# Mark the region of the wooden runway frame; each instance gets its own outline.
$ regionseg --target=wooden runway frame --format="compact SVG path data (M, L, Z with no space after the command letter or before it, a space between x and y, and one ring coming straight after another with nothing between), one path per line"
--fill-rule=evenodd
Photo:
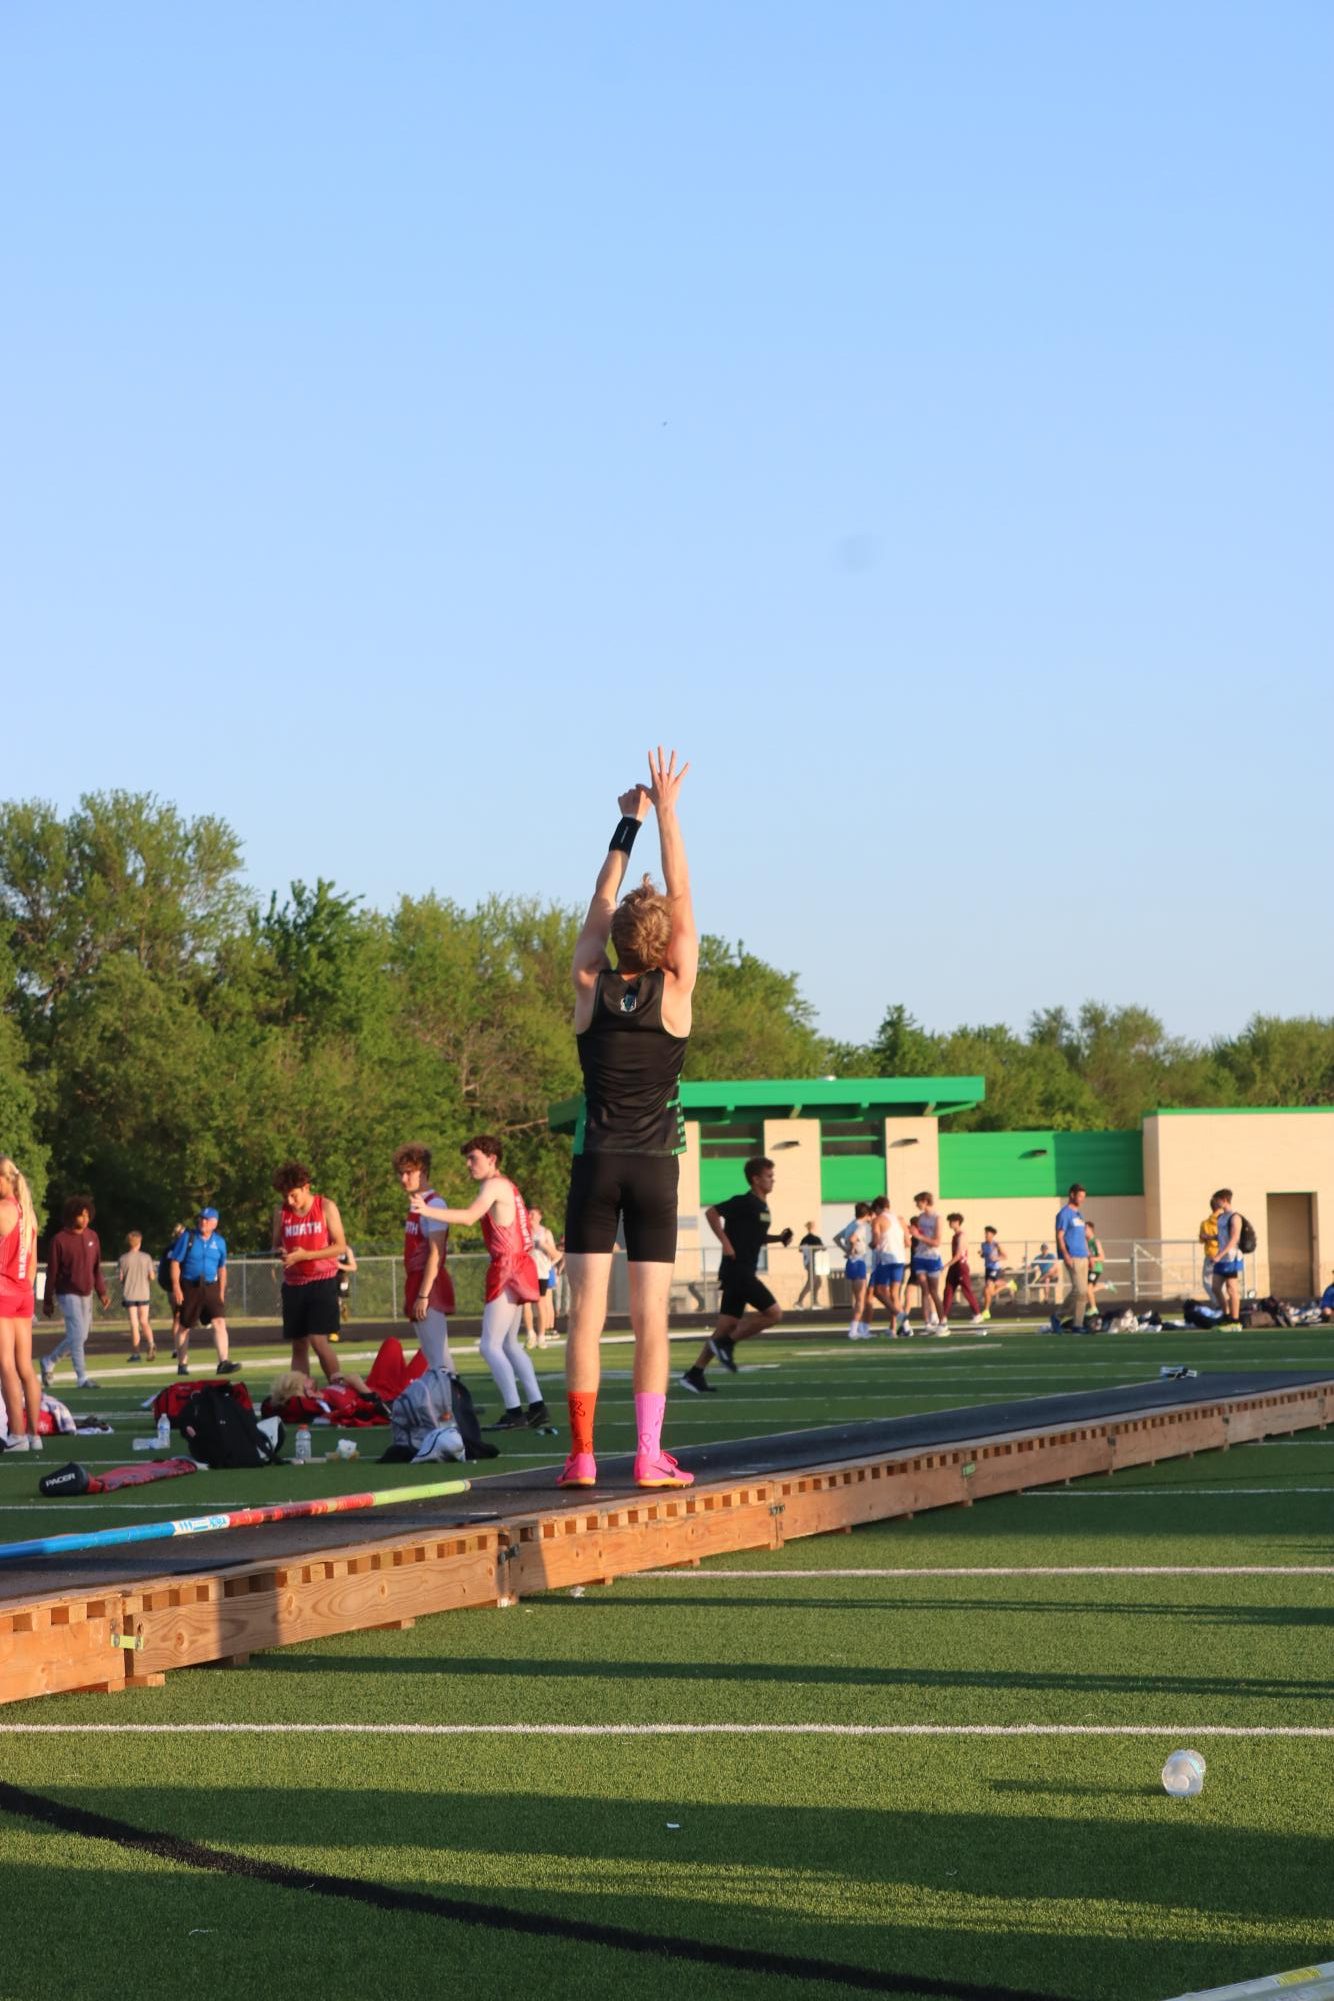
M1334 1418L1333 1379L1045 1427L1005 1431L942 1447L890 1450L773 1474L708 1481L680 1491L571 1500L563 1495L492 1522L396 1535L210 1570L0 1603L0 1703L71 1691L114 1692L161 1685L168 1670L212 1664L241 1664L255 1652L340 1633L411 1626L419 1617L469 1607L512 1605L529 1593L597 1583L744 1549L777 1549L789 1540L1039 1487L1325 1426Z

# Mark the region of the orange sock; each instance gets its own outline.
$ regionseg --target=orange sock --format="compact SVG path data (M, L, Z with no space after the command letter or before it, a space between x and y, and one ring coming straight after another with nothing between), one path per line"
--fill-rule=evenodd
M597 1392L567 1392L567 1402L571 1439L571 1451L575 1453L592 1453L594 1422L597 1398Z

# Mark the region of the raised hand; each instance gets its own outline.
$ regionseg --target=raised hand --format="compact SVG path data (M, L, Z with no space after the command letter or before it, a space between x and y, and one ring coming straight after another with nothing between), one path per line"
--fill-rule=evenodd
M618 796L618 805L623 816L635 818L641 822L646 816L650 803L650 795L647 788L641 784L636 784Z
M669 757L664 755L662 747L658 746L656 756L650 751L648 758L650 778L648 794L655 808L660 812L674 809L681 784L689 768L689 762L682 765L679 772L676 767L676 750L672 750Z

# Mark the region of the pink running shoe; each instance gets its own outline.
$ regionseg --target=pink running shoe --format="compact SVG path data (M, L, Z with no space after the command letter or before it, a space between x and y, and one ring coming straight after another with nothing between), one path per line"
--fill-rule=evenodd
M680 1469L675 1459L663 1450L654 1457L637 1454L634 1469L635 1483L642 1489L682 1488L693 1484L695 1476L690 1472Z
M556 1483L560 1488L593 1488L597 1481L597 1470L594 1455L590 1452L571 1452L568 1457L565 1466Z

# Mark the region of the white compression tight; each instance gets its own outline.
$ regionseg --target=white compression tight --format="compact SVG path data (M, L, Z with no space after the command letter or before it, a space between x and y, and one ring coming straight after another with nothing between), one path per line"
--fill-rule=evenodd
M434 1308L428 1310L423 1320L416 1324L419 1344L426 1357L428 1367L432 1369L442 1369L449 1374L455 1373L449 1344L447 1315Z
M506 1409L515 1409L523 1403L532 1404L543 1400L535 1369L519 1338L522 1322L522 1305L503 1296L484 1305L479 1348L492 1374Z

